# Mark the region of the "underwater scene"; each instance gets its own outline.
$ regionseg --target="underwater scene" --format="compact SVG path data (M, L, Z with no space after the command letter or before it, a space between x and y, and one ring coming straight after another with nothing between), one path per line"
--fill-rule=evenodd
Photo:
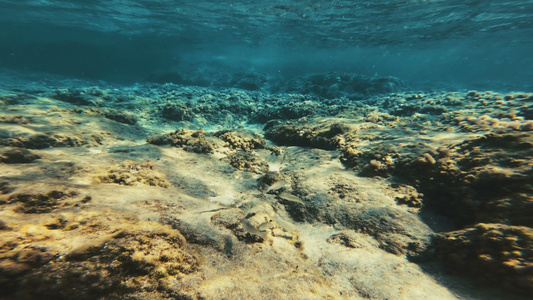
M533 299L533 1L429 0L246 0L242 1L172 0L0 0L0 300L65 299L87 300L228 299L333 299L410 300L423 299L514 300Z

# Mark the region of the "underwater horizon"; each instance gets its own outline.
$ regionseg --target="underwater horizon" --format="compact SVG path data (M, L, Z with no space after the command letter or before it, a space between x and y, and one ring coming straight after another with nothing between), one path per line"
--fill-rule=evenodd
M217 73L247 73L257 77L266 76L281 80L288 80L311 73L340 72L354 73L366 76L396 77L412 88L492 89L506 91L530 91L533 60L529 52L533 46L532 1L414 1L285 1L245 1L241 2L179 1L65 1L5 0L0 2L3 14L0 20L0 67L30 72L42 72L83 79L104 80L126 83L155 80L202 85Z
M533 54L533 1L427 0L311 0L233 1L117 0L0 0L0 300L65 299L468 299L475 300L530 299L533 292Z

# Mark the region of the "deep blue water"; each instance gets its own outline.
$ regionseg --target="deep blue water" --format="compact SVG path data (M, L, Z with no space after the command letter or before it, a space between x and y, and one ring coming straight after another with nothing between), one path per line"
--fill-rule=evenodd
M0 0L0 68L29 72L43 72L71 77L131 83L161 77L166 81L178 77L191 85L219 73L249 72L284 79L311 73L336 71L361 74L368 76L396 76L412 88L437 88L513 90L533 90L533 1L427 0L326 1L322 0L225 1L121 0L65 1L43 0Z

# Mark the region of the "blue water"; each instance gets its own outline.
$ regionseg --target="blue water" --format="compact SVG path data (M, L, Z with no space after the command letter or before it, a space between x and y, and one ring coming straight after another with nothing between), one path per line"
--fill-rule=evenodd
M84 1L22 0L0 0L0 68L29 72L42 72L70 77L130 83L157 78L173 81L188 79L186 83L203 85L207 77L222 73L250 72L284 80L311 73L328 72L345 72L371 76L395 76L413 88L434 88L514 90L531 90L533 74L533 1L481 1L477 0L419 1L414 0L336 1L291 1L285 0L263 1L201 1L104 0Z
M226 1L184 0L0 0L0 300L29 299L473 299L477 300L530 299L533 288L533 1L427 0L260 0Z

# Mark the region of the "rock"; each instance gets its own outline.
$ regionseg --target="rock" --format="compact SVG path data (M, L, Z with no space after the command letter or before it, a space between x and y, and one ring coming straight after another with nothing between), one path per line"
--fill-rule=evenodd
M9 148L0 152L0 162L5 163L11 164L20 163L30 163L42 157L33 153L26 149L22 148Z
M269 165L265 160L258 156L252 153L246 152L238 152L231 155L227 159L229 164L237 169L259 174L263 174L269 171Z
M335 215L337 221L348 228L373 236L380 244L380 248L394 254L403 254L414 255L418 252L424 251L430 242L430 229L424 224L419 221L416 216L403 210L390 207L374 207L356 210L355 207L348 206L343 208L338 209Z
M209 153L213 153L214 149L214 144L207 139L206 136L205 131L201 130L196 131L187 129L181 129L161 136L157 136L149 137L147 140L148 143L158 145L171 145L182 148L186 151L190 152L207 154Z
M264 189L268 189L277 182L281 180L281 174L277 171L271 171L264 173L266 174L262 176L257 179L257 181L262 188Z
M0 181L0 195L3 194L8 194L15 190L13 187L10 187L10 183L7 181Z
M291 93L311 94L328 99L345 97L352 99L360 99L367 95L385 93L397 92L404 88L404 84L397 78L391 77L369 77L362 75L352 73L336 72L323 73L307 75L293 79L281 88L281 90Z
M337 243L345 246L351 248L361 248L363 247L357 240L354 236L346 233L340 233L332 235L328 238L327 242L330 243Z
M237 150L250 152L256 149L264 149L267 147L266 140L257 135L250 133L246 131L235 131L223 130L215 133L215 136L219 138L226 143L225 146L233 150Z
M59 89L54 91L51 96L56 99L72 104L77 105L92 105L92 98L90 94L85 91L81 89Z
M348 132L350 128L341 124L332 124L328 126L316 126L312 127L307 125L289 122L283 123L278 122L276 123L272 122L265 126L265 137L278 144L278 145L291 146L296 146L317 148L327 150L333 150L339 147L342 142L340 135Z
M533 291L533 229L521 226L510 226L502 224L486 224L480 223L474 227L437 235L435 243L436 257L444 262L447 267L456 272L470 274L486 284L499 285L511 290L521 292L529 296Z
M0 219L0 230L4 230L9 228L9 227L6 223L6 222Z
M231 209L226 209L216 213L211 217L211 222L217 226L220 226L227 229L232 230L236 230L241 224L241 220L245 218L246 214L243 210L234 208L229 208Z
M14 137L4 140L0 140L0 144L8 145L8 146L31 149L43 149L51 147L79 147L89 145L100 145L102 138L97 135L88 136L68 135L60 133L55 134L51 133L38 133L33 135Z
M186 105L185 103L181 102L174 102L170 103L166 103L162 105L159 109L162 117L169 120L178 121L192 121L194 118L194 114L191 108Z
M158 290L161 298L168 298L166 286L198 270L199 263L196 257L184 249L185 240L179 231L154 223L141 223L134 225L111 238L105 241L105 247L89 247L66 256L66 261L58 261L35 270L25 277L18 295L28 298L40 297L48 299L60 297L83 299L94 299L95 295L105 295L112 298L127 298L144 290Z
M135 125L137 122L137 118L132 114L128 112L120 111L112 109L106 109L102 111L103 116L108 119L116 121L120 123L126 124L129 125Z
M122 161L122 163L111 168L103 175L96 175L95 180L100 183L113 183L121 185L131 186L140 184L142 185L157 186L165 188L169 188L170 184L166 177L166 175L156 170L152 162L137 162L129 160Z
M59 208L70 207L83 200L82 198L79 199L80 194L77 192L64 189L55 189L39 193L29 193L25 192L13 194L7 199L6 204L11 205L16 205L14 211L27 214L36 214L47 213L59 209Z

